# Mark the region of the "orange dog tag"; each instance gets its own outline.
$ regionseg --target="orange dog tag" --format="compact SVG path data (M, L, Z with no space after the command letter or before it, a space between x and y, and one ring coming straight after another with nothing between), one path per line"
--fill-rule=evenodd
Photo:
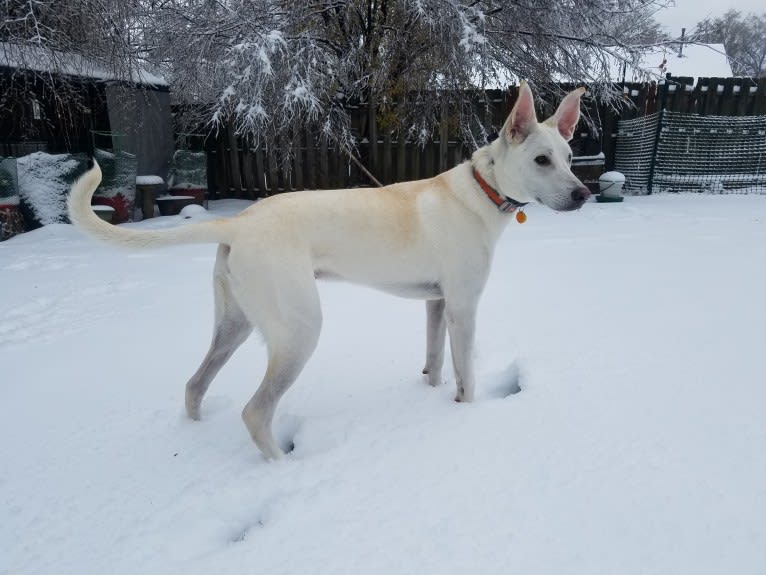
M515 216L516 220L519 224L523 224L527 220L527 216L526 215L523 211L519 210L518 209Z

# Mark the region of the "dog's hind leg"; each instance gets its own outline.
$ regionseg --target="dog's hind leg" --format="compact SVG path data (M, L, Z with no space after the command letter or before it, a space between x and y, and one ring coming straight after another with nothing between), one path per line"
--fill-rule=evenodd
M426 362L423 370L423 374L427 375L428 383L432 386L436 386L442 383L442 369L444 360L444 356L446 332L446 325L444 312L445 306L444 299L426 301L427 317L427 339Z
M213 336L210 347L199 368L186 384L185 404L188 416L197 421L200 417L200 404L210 384L218 372L236 350L248 337L252 331L252 326L240 308L231 290L227 261L229 250L229 246L219 246L214 273L215 315Z
M259 388L243 410L242 418L255 443L268 459L280 458L284 453L274 440L271 427L277 403L301 372L316 347L322 323L322 317L318 293L313 271L308 263L291 265L286 259L275 262L261 262L251 270L251 277L245 278L248 289L239 297L246 315L251 318L261 332L267 344L268 356L268 367Z

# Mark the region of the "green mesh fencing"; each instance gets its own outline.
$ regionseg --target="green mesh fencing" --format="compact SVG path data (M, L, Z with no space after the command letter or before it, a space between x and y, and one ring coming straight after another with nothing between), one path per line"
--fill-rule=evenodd
M177 150L173 157L171 170L169 176L169 186L173 188L200 189L207 189L207 157L205 152L196 152L188 150Z
M18 176L16 158L4 158L0 157L0 205L6 205L10 204L15 205L19 203Z
M766 194L766 116L752 116L732 117L685 114L665 110L660 113L619 123L614 169L626 175L625 191L634 193L659 192L755 193Z

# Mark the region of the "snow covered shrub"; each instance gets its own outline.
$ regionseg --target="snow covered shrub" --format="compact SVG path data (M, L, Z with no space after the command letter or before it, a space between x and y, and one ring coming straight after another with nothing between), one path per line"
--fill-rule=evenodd
M66 198L72 184L86 168L87 157L83 154L63 154L53 155L42 152L36 152L17 159L19 193L22 212L30 229L56 223L67 223Z

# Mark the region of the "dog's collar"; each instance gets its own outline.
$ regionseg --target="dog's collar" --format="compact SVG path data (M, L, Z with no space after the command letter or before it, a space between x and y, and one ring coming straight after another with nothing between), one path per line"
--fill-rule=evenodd
M486 181L475 168L472 168L474 178L486 195L502 213L510 213L517 209L526 205L526 202L519 202L506 196L502 195L489 185Z

